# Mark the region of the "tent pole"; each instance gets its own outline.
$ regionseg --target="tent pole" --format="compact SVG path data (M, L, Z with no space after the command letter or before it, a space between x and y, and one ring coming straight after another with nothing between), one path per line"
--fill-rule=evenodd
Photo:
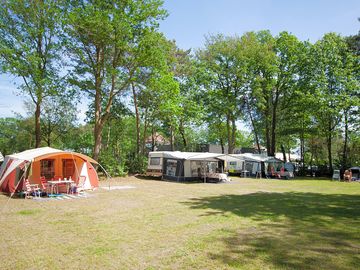
M98 163L98 164L105 174L107 178L107 180L111 179L111 177L100 163ZM110 191L111 187L111 183L109 180L109 187L108 185Z
M15 188L15 191L16 191L19 185L25 177L24 177L28 169L27 165L25 163L24 169L25 167L25 169L21 177L20 178L20 179ZM6 202L2 209L3 212L5 208L5 206L6 208L9 202L12 198L15 193L15 192L12 192L9 198ZM31 163L30 164L31 166Z

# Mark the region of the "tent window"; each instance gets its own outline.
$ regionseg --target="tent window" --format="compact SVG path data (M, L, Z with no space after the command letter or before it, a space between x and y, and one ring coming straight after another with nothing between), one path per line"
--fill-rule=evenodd
M46 179L52 179L54 177L55 173L55 165L54 167L55 160L51 159L44 159L46 160L41 160L40 165L41 163L41 168L40 170L41 176L45 176Z
M201 161L192 161L190 162L191 168L191 176L194 177L200 177L201 175Z
M172 176L176 176L177 160L169 160L171 159L167 160L166 175Z
M62 160L63 164L63 177L69 178L69 177L74 175L75 169L75 164L73 159L64 159Z
M245 170L250 171L252 171L253 166L253 162L246 162L245 165Z

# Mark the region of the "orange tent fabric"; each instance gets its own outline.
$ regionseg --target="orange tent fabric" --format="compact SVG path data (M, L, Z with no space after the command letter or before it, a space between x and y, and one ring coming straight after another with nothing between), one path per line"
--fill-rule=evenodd
M0 170L0 191L8 193L13 193L22 189L22 180L28 178L31 184L40 184L40 177L45 176L46 180L50 180L55 176L62 178L70 178L77 183L80 175L86 177L84 188L87 189L93 189L99 186L99 182L98 175L94 166L98 164L95 160L85 155L78 153L64 151L48 147L41 148L33 149L16 154L6 156Z

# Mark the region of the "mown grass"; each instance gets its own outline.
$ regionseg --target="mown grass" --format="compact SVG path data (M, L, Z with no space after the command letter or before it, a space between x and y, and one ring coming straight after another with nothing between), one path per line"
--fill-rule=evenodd
M134 185L136 189L112 190L97 189L89 198L65 201L41 201L18 199L9 200L7 196L0 196L0 269L6 269L276 269L356 269L360 264L360 183L349 183L309 180L296 180L286 181L276 180L234 179L231 184L185 184L130 178L113 179L110 185ZM105 187L109 182L102 182Z

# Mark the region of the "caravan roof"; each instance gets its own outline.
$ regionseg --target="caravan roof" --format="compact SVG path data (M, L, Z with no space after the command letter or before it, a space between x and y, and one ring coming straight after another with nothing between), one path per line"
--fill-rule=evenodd
M263 154L242 153L244 154L230 154L231 157L234 157L239 159L248 161L253 162L282 162L281 160L271 156L261 155Z
M214 161L221 158L227 156L224 154L211 153L197 152L190 152L170 151L165 151L161 152L150 152L150 156L153 157L160 157L177 159L192 160L201 160Z

